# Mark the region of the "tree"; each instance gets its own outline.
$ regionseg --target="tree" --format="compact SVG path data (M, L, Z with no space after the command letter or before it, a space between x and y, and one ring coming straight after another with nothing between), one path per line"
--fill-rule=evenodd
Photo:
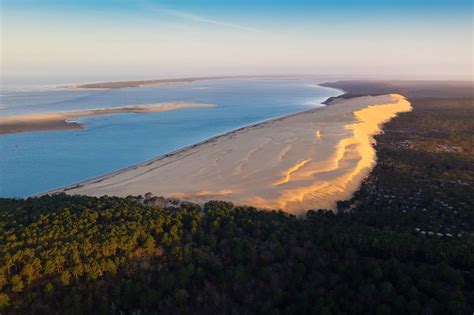
M3 293L0 293L0 310L5 309L10 305L10 300L7 294Z
M145 240L144 242L144 246L149 253L153 252L155 247L155 241L153 237L149 235L148 235Z
M62 284L66 286L70 284L70 280L71 276L69 272L67 271L63 271L65 272L62 272L60 279Z
M20 275L14 275L11 279L12 291L17 293L22 292L24 288L24 284L22 279Z
M47 283L44 289L44 291L47 296L51 296L54 292L54 288L53 284L49 282L50 283Z

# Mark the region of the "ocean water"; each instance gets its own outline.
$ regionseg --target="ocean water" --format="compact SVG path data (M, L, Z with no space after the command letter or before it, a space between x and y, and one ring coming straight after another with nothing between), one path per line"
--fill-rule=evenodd
M1 88L0 115L12 115L81 110L163 102L188 102L217 104L216 108L192 108L156 113L136 114L132 113L107 115L78 119L87 126L83 131L56 131L34 132L0 135L0 197L23 197L46 191L126 167L222 133L247 125L282 115L320 106L329 97L341 94L338 90L317 86L318 81L311 79L227 79L199 81L191 83L110 90L80 90L48 87L22 88Z

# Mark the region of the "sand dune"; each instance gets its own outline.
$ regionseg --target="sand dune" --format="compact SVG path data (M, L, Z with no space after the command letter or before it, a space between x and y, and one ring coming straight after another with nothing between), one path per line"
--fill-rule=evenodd
M208 104L180 103L155 103L157 104L135 105L117 108L112 108L98 109L70 112L46 113L40 114L9 116L0 117L0 134L6 134L22 132L35 131L62 130L76 130L85 129L84 125L71 120L84 117L122 113L142 113L168 111L183 108L204 108L213 107L216 105Z
M241 129L132 167L60 190L72 194L83 194L99 196L104 194L122 196L143 194L149 191L156 195L171 196L199 202L215 199L229 200L237 204L247 204L264 208L281 209L298 214L310 209L334 208L336 201L350 197L374 165L376 156L373 146L373 136L381 132L381 125L402 112L411 111L411 105L403 96L396 94L377 96L370 96L341 100L329 106L283 117Z

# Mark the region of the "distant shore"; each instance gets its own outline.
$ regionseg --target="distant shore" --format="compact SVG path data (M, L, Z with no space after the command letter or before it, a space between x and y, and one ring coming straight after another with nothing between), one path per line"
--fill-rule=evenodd
M200 78L189 78L167 79L148 80L126 81L99 82L95 83L75 84L65 86L69 88L90 89L115 89L133 87L138 87L146 85L163 85L177 83L189 83L200 80L211 79L209 78L204 77Z
M79 89L112 89L131 88L135 88L145 86L154 86L175 84L186 83L190 83L198 81L211 80L234 79L267 79L269 78L274 79L279 78L283 79L292 78L302 78L305 76L285 75L287 76L277 75L266 75L262 76L244 75L237 76L224 76L202 77L191 77L185 78L165 79L139 80L119 81L99 82L91 83L84 83L70 84L61 87Z
M166 79L144 80L119 81L101 82L92 83L76 84L71 84L64 87L70 88L85 89L114 89L129 88L145 86L155 85L165 85L183 83L191 83L196 81L209 80L227 79L248 78L248 76L219 76L215 77L194 77L186 78Z
M83 124L73 121L74 119L95 116L122 113L146 113L167 111L185 108L205 108L216 107L212 104L178 103L155 103L157 104L133 105L124 107L116 108L95 109L89 110L70 112L63 112L7 116L0 117L0 134L7 134L23 132L38 131L69 130L80 130L86 128Z
M201 203L213 199L227 200L239 204L247 204L263 208L281 209L297 214L308 209L326 208L333 209L336 201L350 197L375 163L375 151L372 146L373 136L381 132L381 125L402 112L411 110L410 103L400 94L360 97L349 99L337 99L326 107L293 114L245 127L139 164L102 176L52 191L99 196L107 194L116 196L139 195L147 192Z

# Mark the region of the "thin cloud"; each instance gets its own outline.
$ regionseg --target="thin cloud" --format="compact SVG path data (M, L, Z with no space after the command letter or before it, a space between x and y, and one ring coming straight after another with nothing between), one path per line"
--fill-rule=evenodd
M249 32L261 32L261 30L255 28L242 25L213 19L206 17L186 12L168 9L163 9L162 12L168 15L186 20L195 22L204 23L220 26L236 29Z

